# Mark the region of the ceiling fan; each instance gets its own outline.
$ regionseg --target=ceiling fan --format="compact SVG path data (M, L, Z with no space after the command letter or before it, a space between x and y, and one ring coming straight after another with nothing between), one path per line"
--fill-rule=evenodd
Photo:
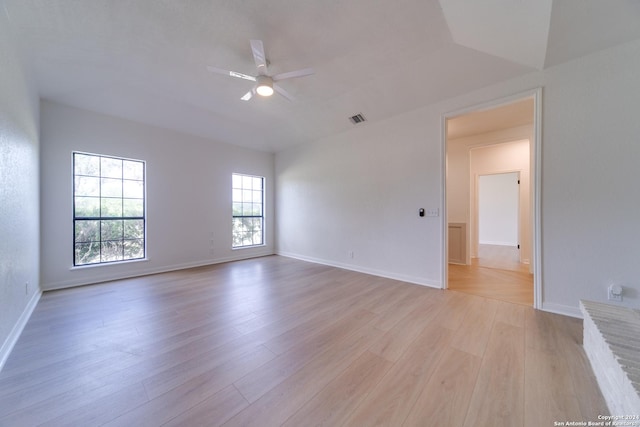
M268 74L269 61L265 57L263 42L260 40L250 40L253 56L258 72L256 76L249 75L233 71L226 70L211 66L207 66L208 71L215 73L256 82L255 86L240 99L248 101L256 94L267 97L272 95L275 91L291 102L294 98L280 86L276 83L283 80L307 76L315 73L312 68L308 68L272 75Z

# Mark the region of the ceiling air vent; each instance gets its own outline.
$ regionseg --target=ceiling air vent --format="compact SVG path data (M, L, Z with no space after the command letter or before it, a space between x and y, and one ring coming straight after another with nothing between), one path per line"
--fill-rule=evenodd
M365 117L360 113L349 118L350 121L354 124L358 124L366 121Z

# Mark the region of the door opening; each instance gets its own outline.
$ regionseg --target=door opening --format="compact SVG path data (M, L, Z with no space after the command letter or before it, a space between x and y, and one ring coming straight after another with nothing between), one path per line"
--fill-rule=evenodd
M477 181L477 209L473 210L477 213L476 222L478 226L477 240L473 240L476 246L475 259L475 264L482 267L505 270L529 272L529 266L523 262L520 247L520 239L521 229L526 228L526 224L521 224L520 199L520 171L482 175L479 175Z
M461 247L460 253L464 255L452 260L445 256L443 267L443 287L477 294L536 307L540 302L539 265L539 135L540 121L539 117L540 89L531 93L496 102L483 106L443 116L444 172L443 253L449 255L456 252L455 248ZM496 286L490 290L489 282ZM521 286L516 290L515 281Z

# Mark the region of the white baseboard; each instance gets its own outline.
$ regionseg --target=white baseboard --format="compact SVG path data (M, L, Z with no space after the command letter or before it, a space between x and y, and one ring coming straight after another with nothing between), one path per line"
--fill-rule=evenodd
M218 264L265 256L274 255L271 250L263 252L254 252L249 255L245 254L240 254L232 256L194 262L177 264L153 268L142 269L137 271L118 274L108 274L96 275L87 280L73 280L50 283L41 285L44 291L56 290L94 284L115 280L125 279L186 269Z
M37 291L32 297L25 308L5 341L0 348L0 371L1 371L16 343L39 301L43 291Z
M343 269L372 275L410 283L434 288L441 289L441 285L439 281L429 281L422 278L369 268L322 259L297 254L288 252L277 251L276 254L281 256L334 267Z
M541 309L543 311L554 313L576 318L583 319L583 315L578 306L568 306L560 304L550 303L543 303Z

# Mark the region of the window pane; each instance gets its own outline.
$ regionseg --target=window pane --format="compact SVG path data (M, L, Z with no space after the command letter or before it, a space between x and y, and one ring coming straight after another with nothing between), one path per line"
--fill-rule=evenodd
M234 217L232 225L233 247L238 247L260 245L264 243L262 227L263 215L263 200L264 194L263 190L264 178L237 174L233 174L232 185L232 209Z
M101 226L101 237L102 241L109 240L122 240L123 236L123 220L108 220L106 221L102 221Z
M96 197L75 197L75 217L99 217L100 213L100 198Z
M144 236L144 220L124 220L124 239L142 239Z
M89 196L100 197L100 179L92 177L76 176L74 179L74 194L77 196Z
M124 259L135 259L144 257L144 239L135 239L133 240L126 240L123 242L124 254Z
M78 175L99 176L100 166L100 158L96 156L80 154L76 153L74 156L74 174Z
M256 244L261 244L261 219L257 218L243 218L242 221L243 245L255 245L254 241L258 241L258 237L254 236L260 236L259 238L260 242Z
M86 242L95 242L100 240L100 226L99 221L95 220L91 220L87 221L75 221L75 243Z
M122 204L123 202L123 216L128 217L142 217L144 213L144 203L142 199L123 199Z
M122 177L125 179L142 181L144 177L144 165L142 162L134 161L128 161L124 160L122 165L123 169Z
M122 199L118 198L101 198L101 217L122 217Z
M107 262L118 261L123 260L123 241L108 241L106 242L102 242L101 247L101 262Z
M233 218L232 225L232 235L233 247L236 247L241 245L242 239L242 225L241 218Z
M237 174L233 174L232 177L232 188L236 189L237 188L242 188L242 176Z
M137 198L142 199L144 196L144 187L142 181L138 181L124 180L122 183L123 191L122 196L126 198Z
M101 159L101 176L103 177L118 178L122 179L122 168L123 160L111 158L103 157Z
M119 261L125 259L125 247L127 259L144 258L145 223L144 219L145 209L144 179L145 165L143 161L127 160L97 155L74 153L74 265ZM127 220L123 217L133 217L137 219Z
M88 243L75 243L75 265L80 265L91 264L100 262L100 242L90 242Z
M122 189L123 181L119 179L102 178L101 183L101 197L122 197Z

